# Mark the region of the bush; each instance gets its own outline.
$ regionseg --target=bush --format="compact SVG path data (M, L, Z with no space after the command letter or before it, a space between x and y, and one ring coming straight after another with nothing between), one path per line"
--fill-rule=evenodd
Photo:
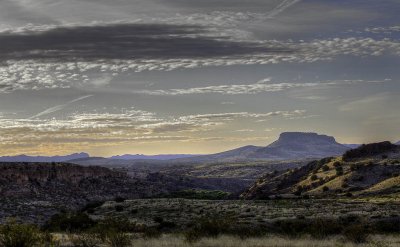
M91 219L87 214L80 212L76 213L63 213L55 215L45 224L44 229L51 231L77 232L79 232L92 228L97 223Z
M185 232L184 236L187 242L194 242L204 237L218 237L220 234L229 233L229 231L234 222L231 218L209 217L205 217L199 219L192 223L191 229Z
M116 205L115 208L116 212L122 212L124 209L125 208L121 205Z
M322 170L325 171L325 172L330 170L329 166L325 165L323 167L322 165Z
M47 232L45 233L43 233L41 237L40 244L41 247L59 247L60 245L60 241L56 240L52 234Z
M122 197L116 197L115 200L115 202L120 203L126 202L125 201L126 199Z
M365 226L360 224L355 224L357 225L351 225L345 228L343 232L343 236L348 240L355 243L363 243L367 242L369 235L368 231Z
M327 186L323 186L322 190L324 191L322 192L325 192L329 191L329 187Z
M343 172L343 167L339 166L337 167L336 168L336 175L339 176L343 175L344 171Z
M315 238L324 238L330 235L340 234L342 229L340 224L336 220L330 219L319 218L313 219L298 218L293 220L284 220L276 222L272 230L279 234L282 234L291 237L299 237L302 235L308 234Z
M318 176L315 174L314 173L311 177L311 180L314 181L318 179Z
M82 233L82 234L70 236L70 240L73 246L74 247L99 247L101 243L101 242L97 235L96 234L88 233Z
M266 232L266 230L261 227L257 227L241 226L235 226L231 227L231 229L227 230L230 232L226 233L240 238L241 239L243 239L255 237L260 237L265 236Z
M90 213L89 211L94 212L94 209L103 205L105 203L102 201L94 201L90 202L84 206L81 210L81 212L85 212L86 211Z
M131 243L131 239L129 235L125 233L114 231L109 231L106 235L106 241L110 247L125 247L130 246Z
M375 232L382 233L390 233L399 234L400 232L400 217L395 217L393 218L378 220L373 224L373 229Z
M145 228L144 231L143 237L146 239L152 239L161 237L162 234L163 233L156 228L150 227L152 228Z
M390 151L394 150L398 147L397 146L387 141L386 142L374 143L365 145L365 144L355 149L350 150L346 152L343 156L343 160L347 161L352 159L381 154Z
M5 247L32 247L39 246L41 239L41 234L39 230L35 226L23 224L18 224L13 221L8 223L0 228L0 246Z

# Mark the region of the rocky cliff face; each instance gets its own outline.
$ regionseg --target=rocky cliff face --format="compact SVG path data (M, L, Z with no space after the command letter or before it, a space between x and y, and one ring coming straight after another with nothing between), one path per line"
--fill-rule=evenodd
M76 165L63 163L0 163L0 221L4 220L8 217L19 217L25 220L35 222L44 220L61 209L77 209L92 201L98 201L111 200L118 196L129 198L135 198L146 197L158 194L163 188L129 177L126 174L114 171L101 167L84 167Z

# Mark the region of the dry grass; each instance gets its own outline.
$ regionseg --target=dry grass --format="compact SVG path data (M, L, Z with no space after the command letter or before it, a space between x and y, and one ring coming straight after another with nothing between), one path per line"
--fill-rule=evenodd
M345 199L323 200L316 200L312 199L304 200L278 200L260 201L220 200L216 201L204 200L178 199L146 199L128 200L122 203L108 202L100 207L96 208L90 216L95 219L101 219L107 217L119 217L126 218L135 223L151 226L156 224L153 218L160 217L166 221L173 222L180 226L184 227L195 219L203 216L212 215L224 215L228 214L238 216L240 222L251 225L256 225L261 224L275 220L295 218L299 216L303 216L309 218L321 218L329 216L336 218L340 216L353 215L357 215L376 218L383 217L390 213L399 212L399 203L395 202L391 202L379 201L379 204L372 201L356 201L344 198ZM123 211L118 212L114 209L117 204L123 207Z
M400 189L400 176L397 176L383 181L377 184L376 184L370 188L365 191L370 192L374 192L387 189L392 188L395 186L398 186Z
M324 240L317 240L308 238L292 239L275 236L272 236L260 238L253 238L242 240L238 238L228 236L224 236L217 238L211 238L203 239L198 242L191 244L188 243L178 236L167 235L157 239L140 239L134 240L132 246L139 247L340 247L396 247L400 246L400 236L373 236L368 243L362 244L356 244L344 241L341 237L335 237Z

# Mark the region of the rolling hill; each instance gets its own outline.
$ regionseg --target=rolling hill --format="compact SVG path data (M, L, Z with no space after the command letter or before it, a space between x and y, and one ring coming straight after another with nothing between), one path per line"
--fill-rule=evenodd
M267 174L256 182L252 187L242 194L242 197L248 199L259 199L285 195L296 195L329 196L333 195L338 196L357 196L377 194L381 194L395 195L400 193L400 185L399 181L400 171L400 147L394 145L389 142L378 143L363 145L356 149L350 150L341 156L321 159L321 160L311 162L303 167L282 172L275 172Z

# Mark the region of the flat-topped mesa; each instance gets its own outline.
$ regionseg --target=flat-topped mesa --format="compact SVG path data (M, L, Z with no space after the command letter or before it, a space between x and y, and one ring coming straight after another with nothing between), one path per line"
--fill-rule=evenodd
M320 158L324 157L341 155L350 148L336 142L335 138L330 136L317 134L317 133L289 132L285 132L280 135L278 140L265 147L258 150L254 153L253 157L267 157L271 159L290 159L313 158Z
M307 144L308 143L321 143L334 144L338 144L333 136L321 135L316 133L296 132L284 132L280 134L279 139L268 146L269 147L273 147L295 143Z

